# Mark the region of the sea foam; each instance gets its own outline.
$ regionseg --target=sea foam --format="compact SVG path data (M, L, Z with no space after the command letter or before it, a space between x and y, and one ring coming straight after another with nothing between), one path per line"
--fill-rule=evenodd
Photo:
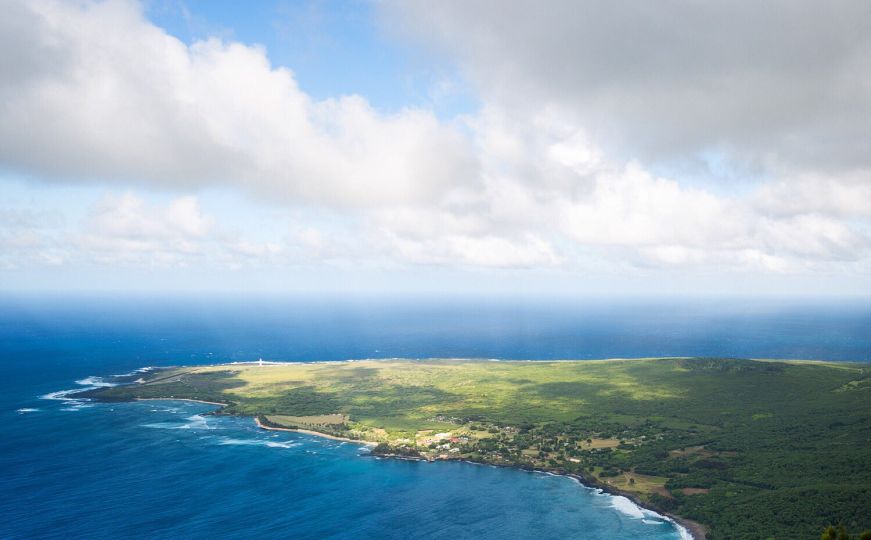
M157 429L180 429L203 430L212 430L216 428L207 422L206 418L200 415L193 415L186 418L187 422L183 423L173 422L161 422L142 424L142 427Z
M612 496L612 507L623 514L633 518L642 519L645 517L645 511L640 507L625 496Z
M97 376L90 376L83 379L76 380L75 382L84 388L78 388L61 390L49 393L39 396L40 399L62 401L66 402L70 408L81 408L85 407L85 403L91 400L84 398L69 397L73 394L89 390L94 390L99 388L117 386L116 384L106 381L101 377Z
M651 510L645 509L639 506L625 496L611 496L612 507L623 514L636 519L640 519L643 523L651 525L661 525L665 523L670 523L676 528L680 536L681 540L693 540L692 536L686 528L668 517Z
M108 387L112 387L117 386L117 384L106 381L101 377L97 376L90 376L83 379L77 380L75 382L80 385L85 386L96 388Z
M72 401L79 401L78 399L66 397L71 394L83 391L79 388L75 389L70 389L57 391L46 394L40 396L39 395L40 399L49 400Z
M272 448L283 448L288 449L300 446L300 443L283 442L258 439L241 439L225 437L220 439L218 442L219 445L259 446L264 446Z

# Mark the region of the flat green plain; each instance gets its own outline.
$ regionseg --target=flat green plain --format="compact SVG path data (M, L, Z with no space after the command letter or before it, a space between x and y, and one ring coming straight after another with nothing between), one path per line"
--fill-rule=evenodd
M871 370L865 364L699 358L584 361L385 360L310 363L240 364L173 368L152 372L144 382L92 391L89 395L106 401L145 398L181 398L226 403L220 414L255 415L267 426L309 429L327 434L379 443L378 451L428 459L456 459L581 475L588 483L627 493L644 504L704 524L711 539L816 538L827 525L841 523L856 531L871 528Z

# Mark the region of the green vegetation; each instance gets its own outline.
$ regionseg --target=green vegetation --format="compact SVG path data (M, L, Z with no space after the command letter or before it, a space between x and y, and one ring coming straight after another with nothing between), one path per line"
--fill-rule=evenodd
M850 535L844 526L842 524L837 527L831 526L826 528L820 538L820 540L871 540L871 530L868 530L858 535Z
M706 524L711 539L816 538L830 523L843 523L851 530L871 529L871 385L867 384L870 369L860 364L691 358L669 359L544 362L430 361L373 361L176 368L152 373L144 383L94 390L89 395L102 399L176 397L227 403L221 414L257 415L273 426L298 427L380 443L375 452L428 459L457 459L578 474L591 483L626 492L643 503Z

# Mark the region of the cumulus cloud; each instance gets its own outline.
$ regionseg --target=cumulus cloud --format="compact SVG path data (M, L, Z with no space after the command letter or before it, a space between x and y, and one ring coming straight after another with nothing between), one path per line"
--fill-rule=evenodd
M595 133L599 140L629 156L656 159L687 159L711 151L727 153L735 162L787 168L810 167L827 170L871 168L871 133L866 129L871 112L871 5L860 0L767 0L763 2L706 1L614 2L603 0L532 2L524 0L471 2L449 0L444 2L388 1L382 4L392 27L408 29L407 35L450 52L486 97L516 108L538 107L541 103L558 107Z
M130 2L60 2L46 1L6 3L0 29L5 43L0 48L0 117L0 158L8 166L53 178L149 182L177 188L217 184L240 185L255 193L307 201L355 206L426 200L439 197L456 182L474 177L474 159L454 127L441 123L427 110L408 109L392 115L379 115L363 98L351 95L317 102L300 90L291 70L271 67L264 48L212 39L187 45L145 21L138 5Z
M672 2L664 4L562 3L384 3L386 16L401 20L416 35L450 51L480 91L481 109L448 121L417 107L386 115L355 94L317 101L301 90L291 70L271 65L264 48L214 38L186 45L146 20L137 4L119 0L96 2L8 2L0 19L0 164L51 181L137 185L172 193L171 201L157 204L130 192L100 200L81 226L66 233L60 250L58 238L0 221L0 243L69 260L169 267L218 262L232 268L258 263L288 266L304 262L539 268L559 267L582 274L586 269L694 266L769 272L805 272L840 264L843 269L867 260L869 248L871 137L865 120L871 111L868 73L859 67L871 60L866 4ZM210 186L228 186L285 209L306 209L318 219L273 224L279 234L257 239L223 227L220 216L205 212L194 192ZM713 149L735 168L750 162L765 172L766 179L743 190L721 189L653 171L652 162L691 160Z
M864 171L856 174L837 175L805 174L768 183L760 187L754 195L756 207L770 215L785 216L812 213L836 216L844 218L865 219L871 218L871 178Z
M187 263L190 257L204 254L203 240L207 239L213 220L200 211L197 199L191 196L177 198L164 207L149 204L143 199L128 192L120 197L106 196L91 211L81 233L74 237L74 245L101 263L144 263L162 266Z
M782 271L801 270L831 261L858 261L867 256L871 193L871 133L866 126L871 113L871 31L871 8L865 2L769 2L746 4L730 2L633 4L593 1L579 2L384 2L382 10L394 28L408 29L406 37L447 51L477 86L485 106L473 121L488 193L485 206L492 223L507 215L523 215L527 226L543 229L612 258L644 265L701 265ZM650 166L682 171L684 162L704 162L716 156L716 166L736 174L749 171L766 180L736 190L711 188L710 182L699 186L651 173Z

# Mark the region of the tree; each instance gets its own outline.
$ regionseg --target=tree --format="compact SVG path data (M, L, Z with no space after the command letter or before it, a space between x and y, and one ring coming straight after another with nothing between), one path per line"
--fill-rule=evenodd
M867 530L856 536L853 536L849 534L843 524L840 524L836 527L831 525L825 529L820 538L820 540L871 540L871 530Z

